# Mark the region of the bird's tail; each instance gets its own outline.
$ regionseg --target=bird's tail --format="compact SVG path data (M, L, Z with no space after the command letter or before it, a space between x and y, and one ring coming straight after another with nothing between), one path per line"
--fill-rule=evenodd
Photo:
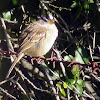
M24 53L19 53L17 57L15 59L8 72L6 78L9 78L9 76L14 68L16 64L24 55Z

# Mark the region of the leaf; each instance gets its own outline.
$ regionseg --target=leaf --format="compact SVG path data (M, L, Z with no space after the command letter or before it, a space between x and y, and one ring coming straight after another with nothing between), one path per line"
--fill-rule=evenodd
M68 86L65 81L63 84L63 86L66 90L68 87Z
M70 62L75 58L71 55L67 55L65 56L64 57L64 61L68 61Z
M84 8L85 10L89 9L89 3L85 2L84 3Z
M77 7L78 7L76 12L74 22L78 19L80 15L82 10L82 6L79 0Z
M68 79L68 81L71 85L75 84L76 80L74 79Z
M76 78L79 79L79 66L75 66L72 71L72 73L74 77L75 80Z
M76 1L73 1L73 3L70 7L70 8L74 8L78 5Z
M75 84L78 91L82 94L83 90L83 87L81 85L77 84Z
M80 47L75 51L75 55L76 61L83 64L88 63L89 59L89 58L85 49Z
M17 5L18 4L18 0L12 0L13 4L13 5Z
M64 81L63 87L65 88L69 87L69 88L73 89L72 84L70 82L66 81L65 83Z
M59 11L62 11L62 9L63 8L59 7Z
M0 95L0 99L4 98L2 97L4 96Z
M37 20L32 17L30 17L31 22L35 22Z
M3 12L3 17L8 20L11 20L11 15L10 11L6 12Z
M64 89L61 84L57 83L56 85L60 90L61 94L65 97L66 97L66 94Z
M76 81L78 82L77 83L83 87L84 85L84 81L81 79L80 79Z
M89 3L94 3L94 0L89 0Z

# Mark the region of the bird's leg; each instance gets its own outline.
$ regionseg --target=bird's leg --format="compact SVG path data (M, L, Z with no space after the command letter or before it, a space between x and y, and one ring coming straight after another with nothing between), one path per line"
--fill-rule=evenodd
M56 57L54 51L53 53L52 51L51 56L50 58L46 58L47 61L58 61L59 58Z
M31 57L31 62L33 65L33 61L36 60L39 65L44 59L45 61L45 57L44 56L40 56L38 57Z
M39 56L36 60L38 64L42 63L45 59L45 57L43 56Z

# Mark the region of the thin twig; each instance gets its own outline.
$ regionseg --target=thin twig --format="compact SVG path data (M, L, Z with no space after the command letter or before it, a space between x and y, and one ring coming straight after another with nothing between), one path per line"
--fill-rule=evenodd
M26 77L24 76L20 70L17 70L19 69L15 67L15 69L20 75L22 77L26 80L27 80L27 82L33 86L33 88L42 92L50 93L52 93L47 90L44 90L37 87Z
M64 66L62 62L60 62L60 64L61 69L65 78L66 78L67 81L68 79L68 77ZM57 55L57 56L59 60L59 61L63 60L61 58L61 56L58 50L54 50Z
M12 24L17 24L19 22L15 21L11 21L6 19L2 19L6 22Z
M12 79L11 81L18 86L21 91L26 95L28 94L26 92L21 85L16 81Z
M16 97L13 96L7 92L6 93L6 89L5 91L4 89L0 87L0 91L1 91L11 98L14 98L12 99L17 100Z
M14 50L12 44L9 38L10 38L9 34L7 32L5 23L3 18L0 16L0 17L4 31L7 42L7 44L9 52L10 52L10 48L13 52ZM13 58L10 54L11 62L15 61L14 60Z
M93 44L93 49L95 48L95 44L96 40L95 42L96 38L95 40L96 36L96 32L94 32Z
M71 9L70 8L60 7L50 4L48 5L58 9L71 11Z
M42 67L49 81L49 83L52 89L53 93L55 96L56 100L60 100L60 99L57 93L52 80L48 73L46 69L47 65L44 63L40 64L43 66L40 67Z

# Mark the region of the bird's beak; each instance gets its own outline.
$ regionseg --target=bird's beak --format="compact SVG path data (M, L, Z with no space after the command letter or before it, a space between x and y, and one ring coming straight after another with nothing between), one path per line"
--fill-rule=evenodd
M54 24L54 20L53 19L49 21L49 24Z

